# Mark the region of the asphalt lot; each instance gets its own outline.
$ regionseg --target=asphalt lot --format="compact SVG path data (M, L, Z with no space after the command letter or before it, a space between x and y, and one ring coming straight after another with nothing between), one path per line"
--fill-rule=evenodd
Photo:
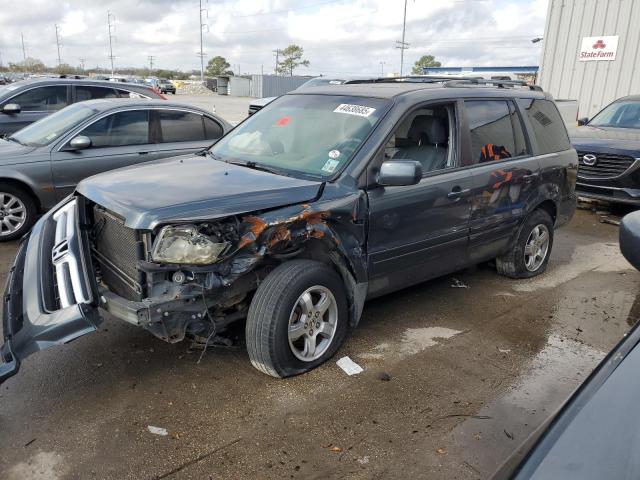
M182 94L172 95L165 95L168 100L195 106L209 111L213 111L232 124L236 125L246 118L249 105L253 99L249 97L239 97L215 95L186 95Z
M20 373L0 388L0 476L3 480L80 479L163 479L323 478L348 479L397 478L463 479L485 478L559 405L640 316L640 275L619 255L616 226L601 224L591 211L579 211L570 225L558 231L548 271L534 280L514 281L500 277L486 265L439 279L367 303L361 324L332 361L308 374L283 381L265 376L250 366L241 334L236 347L209 349L199 365L197 352L189 353L187 343L165 344L143 331L117 320L107 320L98 332L25 359ZM0 281L4 280L17 246L13 243L0 245ZM347 354L365 369L360 375L349 377L334 362ZM150 434L148 425L168 429L167 437ZM451 288L454 277L470 288Z

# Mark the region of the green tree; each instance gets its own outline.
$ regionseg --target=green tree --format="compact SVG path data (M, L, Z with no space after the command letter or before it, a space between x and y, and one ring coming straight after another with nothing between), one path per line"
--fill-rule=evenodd
M279 52L283 59L278 62L277 73L287 75L287 74L292 76L294 69L300 66L308 67L310 64L309 60L303 59L303 48L297 45L293 44Z
M416 61L412 70L412 74L419 75L423 73L423 68L428 67L440 67L441 63L435 60L435 57L432 55L424 55L417 61Z
M206 70L206 75L211 77L223 75L233 75L233 72L229 70L230 65L223 56L217 56L210 59L207 65Z

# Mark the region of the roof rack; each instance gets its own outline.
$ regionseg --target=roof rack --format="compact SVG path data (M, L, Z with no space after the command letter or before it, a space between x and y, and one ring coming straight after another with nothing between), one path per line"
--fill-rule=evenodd
M471 78L466 78L464 79L456 79L450 80L444 83L444 86L449 88L458 87L466 87L483 85L486 86L494 86L500 88L527 87L529 90L542 92L543 90L539 85L530 85L523 81L519 80L499 80L493 79Z
M352 80L347 83L352 84L379 83L433 83L444 82L444 87L468 87L484 85L485 86L493 86L501 88L526 87L533 91L543 91L541 87L536 85L530 85L521 80L511 80L485 79L481 77L470 77L458 78L450 76L424 75L420 76L383 77L357 80Z

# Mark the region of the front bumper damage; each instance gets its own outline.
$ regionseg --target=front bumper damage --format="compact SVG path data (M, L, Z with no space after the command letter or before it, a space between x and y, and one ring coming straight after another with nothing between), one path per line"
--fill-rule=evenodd
M21 360L31 354L54 345L67 343L81 336L95 331L100 321L95 302L95 290L88 274L90 267L85 262L82 238L85 230L80 227L82 220L76 201L72 200L56 212L65 211L64 226L59 216L56 220L54 212L49 212L36 223L30 235L22 240L14 263L9 273L4 295L3 326L4 343L0 350L0 383L17 373Z

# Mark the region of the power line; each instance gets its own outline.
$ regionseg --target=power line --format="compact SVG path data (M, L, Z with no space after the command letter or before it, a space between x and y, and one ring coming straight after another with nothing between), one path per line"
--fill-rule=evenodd
M116 58L113 54L113 41L116 37L113 33L115 30L115 15L108 11L108 33L109 41L110 53L108 57L110 61L111 65L111 75L114 76L115 74L114 63L114 59Z
M208 19L208 9L202 7L202 0L199 0L199 22L200 44L200 52L196 55L200 57L201 69L201 82L204 82L204 59L205 55L203 48L203 31L205 27L208 29L208 24L203 24L203 12L205 12Z
M60 49L61 45L61 38L59 26L58 24L55 24L55 30L57 47L58 59L58 66L62 65Z

